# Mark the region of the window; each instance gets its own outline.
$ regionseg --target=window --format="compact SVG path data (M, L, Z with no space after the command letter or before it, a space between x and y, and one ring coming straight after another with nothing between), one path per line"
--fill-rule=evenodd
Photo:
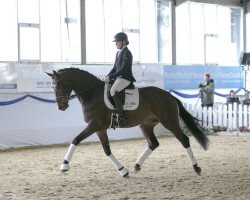
M0 0L0 24L1 28L0 35L0 61L17 61L24 62L22 61L49 62L76 62L80 63L81 59L80 43L80 0Z
M172 40L171 33L172 35L171 18L171 5L170 1L161 0L157 0L157 35L158 55L158 62L169 63L173 62L172 61ZM151 39L152 38L154 37L153 32L150 31L151 27L147 26L147 32L152 33ZM145 8L145 19L147 15L147 10ZM153 4L149 7L153 8ZM146 37L144 41L148 41ZM153 54L153 52L150 53ZM155 19L150 19L153 20Z
M113 63L117 49L112 41L115 34L122 31L127 34L130 42L129 47L133 55L134 62L147 63L166 62L171 63L172 58L171 57L171 27L169 21L171 18L171 5L170 1L164 0L85 0L86 20L86 57L87 63ZM157 20L157 16L161 17L164 20L161 22ZM112 8L112 12L110 12L110 8ZM156 6L160 7L158 10Z
M18 37L19 41L18 50L18 60L21 61L40 61L40 34L39 13L39 0L18 0Z
M29 23L38 24L39 22L39 0L19 0L17 1L18 5L18 22L21 23Z
M250 34L250 13L247 13L246 18L246 36L249 36ZM247 38L246 49L247 52L250 52L250 38Z
M0 0L0 26L2 27L0 33L0 61L35 62L81 62L81 41L80 18L80 0ZM123 31L127 33L130 41L129 47L133 54L134 62L145 63L156 63L158 62L171 63L172 58L171 29L171 0L85 0L86 32L86 47L86 59L87 63L113 63L117 49L113 42L113 38L116 33Z
M188 2L177 7L176 12L176 22L177 26L176 30L177 46L176 45L177 53L177 64L196 64L219 65L238 65L238 59L242 50L242 8L232 8L224 6L220 6L211 4L205 4Z
M41 29L41 60L45 62L60 62L62 61L61 44L61 20L60 13L61 15L60 5L60 1L50 0L43 0L41 1L40 2L40 13L41 19L40 23Z
M122 30L122 26L121 22L122 18L121 13L121 4L119 0L106 0L103 6L104 6L104 19L105 23L103 24L104 32L104 39L105 43L104 50L104 59L100 62L113 62L115 58L115 54L117 50L115 44L111 41L113 41L114 34L118 31L116 30ZM112 12L109 12L110 8L115 8L117 9L112 9Z
M19 61L40 61L40 42L39 25L35 24L23 24L19 23Z
M1 0L0 3L0 24L1 28L0 35L0 61L17 61L18 57L18 45L17 47L18 42L17 37L18 39L17 20L17 11L16 13L17 7L16 0Z
M65 62L80 62L81 55L80 28L80 0L62 0L61 3L61 19L60 17L61 25L61 39L62 61Z
M99 62L104 62L105 58L104 57L105 48L104 31L104 14L102 0L86 0L85 3L86 26L86 59L87 63L94 62L98 63ZM117 8L113 8L114 11Z
M204 61L204 22L203 7L200 5L202 4L191 4L193 5L189 7L190 11L189 10L190 22L190 63L196 64L199 63L203 63ZM204 10L206 10L205 7ZM205 18L206 20L206 15Z
M177 64L188 64L192 63L190 61L190 29L189 10L189 4L187 3L185 3L177 7L176 8L176 50Z
M139 18L140 14L139 7L139 1L137 0L122 0L122 8L121 12L122 18L122 31L126 33L128 36L130 42L129 47L133 55L133 61L135 62L139 62L140 60L140 33Z

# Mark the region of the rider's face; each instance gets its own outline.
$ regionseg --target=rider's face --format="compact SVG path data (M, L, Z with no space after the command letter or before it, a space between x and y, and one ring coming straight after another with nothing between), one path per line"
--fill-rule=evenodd
M204 81L207 82L211 79L207 76L204 76Z
M123 41L116 41L116 43L115 43L117 47L117 49L122 49L123 45Z

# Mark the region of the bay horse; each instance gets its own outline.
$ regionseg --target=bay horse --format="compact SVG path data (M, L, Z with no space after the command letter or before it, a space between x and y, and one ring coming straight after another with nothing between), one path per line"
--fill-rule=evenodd
M159 122L174 135L180 142L185 149L190 162L195 172L199 175L201 174L201 170L193 154L190 144L188 136L184 134L180 126L179 120L182 119L188 129L204 150L208 150L209 140L205 134L205 129L200 125L198 120L194 117L185 109L180 100L175 97L165 90L156 87L151 86L147 87L139 88L139 107L135 110L125 111L128 116L128 121L120 128L127 128L139 125L140 128L148 144L145 149L136 161L134 168L135 172L139 172L144 161L159 145L159 143L154 133L154 128ZM51 73L47 73L53 80L53 86L56 98L58 109L63 111L67 109L69 105L68 103L70 98L71 93L73 90L82 106L85 122L87 123L87 127L75 137L70 145L63 162L60 168L61 172L68 171L70 167L69 164L77 145L85 139L94 133L96 133L100 140L105 153L114 166L119 172L122 177L128 177L129 173L116 158L112 153L111 150L107 133L111 123L111 116L113 111L106 106L104 102L104 91L105 83L94 75L86 71L76 68L65 68Z

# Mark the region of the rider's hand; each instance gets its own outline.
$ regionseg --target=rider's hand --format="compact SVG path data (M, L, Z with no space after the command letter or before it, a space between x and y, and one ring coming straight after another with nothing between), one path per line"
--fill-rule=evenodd
M105 84L106 83L109 83L110 79L109 80L109 76L106 76L104 79Z

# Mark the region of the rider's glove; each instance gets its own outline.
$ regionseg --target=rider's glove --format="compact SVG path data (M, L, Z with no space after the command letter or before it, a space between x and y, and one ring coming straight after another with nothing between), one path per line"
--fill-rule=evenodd
M106 83L109 83L110 79L109 80L109 76L106 76L104 79L105 84Z

